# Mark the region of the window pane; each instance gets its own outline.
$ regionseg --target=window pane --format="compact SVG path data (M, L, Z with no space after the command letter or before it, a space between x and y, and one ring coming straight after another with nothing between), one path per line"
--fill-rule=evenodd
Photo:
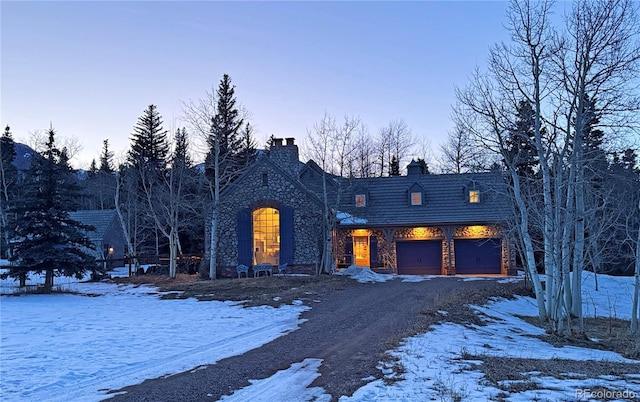
M253 260L254 264L266 264L279 265L280 240L279 229L280 229L279 210L272 208L261 208L253 211L253 246L254 256Z
M479 198L479 190L473 190L469 191L469 202L472 203L477 203L480 201Z
M366 201L365 196L364 194L357 194L355 197L355 203L356 207L363 207L366 205Z
M422 193L418 192L414 192L412 193L411 194L411 205L421 205L422 203Z

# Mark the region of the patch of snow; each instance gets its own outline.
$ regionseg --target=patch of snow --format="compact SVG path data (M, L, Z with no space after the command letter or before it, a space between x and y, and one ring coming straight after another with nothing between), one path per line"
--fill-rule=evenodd
M325 393L323 389L319 387L307 388L316 378L320 376L318 370L322 362L321 359L306 358L301 362L292 364L288 369L279 371L267 378L259 380L249 380L251 385L236 391L231 396L223 396L219 401L234 402L254 401L258 402L287 401L298 401L302 402L306 401L329 402L331 399L331 395Z
M361 283L380 282L384 282L393 279L393 275L389 274L382 274L376 273L367 267L361 267L354 265L352 265L347 268L339 271L335 271L333 275L344 275L349 276L354 279Z
M0 347L0 399L5 402L31 400L64 401L97 401L105 398L106 394L99 390L114 389L142 382L146 379L187 371L203 365L212 364L223 358L242 354L296 329L303 321L298 316L308 308L300 305L275 308L264 306L245 308L234 303L214 301L201 302L194 299L178 300L160 300L156 288L121 286L109 283L74 283L71 289L85 294L98 295L93 297L70 294L0 296L0 325L2 329Z
M435 278L442 277L438 275L399 275L396 277L401 278L402 282L414 283L429 280Z

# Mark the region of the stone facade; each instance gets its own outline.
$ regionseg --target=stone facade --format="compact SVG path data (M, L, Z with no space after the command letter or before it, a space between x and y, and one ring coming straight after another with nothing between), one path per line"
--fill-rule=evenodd
M281 141L273 146L268 155L261 155L251 168L246 172L231 186L223 192L220 219L220 238L218 250L218 276L227 277L234 277L239 263L238 230L237 216L242 210L269 207L277 209L284 207L293 209L293 262L288 265L288 272L313 273L320 255L321 245L322 209L320 200L315 195L304 188L295 175L299 164L297 147L291 142L284 146Z
M379 272L390 272L397 273L396 246L396 240L442 240L442 275L456 275L455 258L455 239L501 239L501 270L503 275L516 275L513 245L502 232L499 226L494 225L490 226L457 226L435 227L421 227L409 228L405 227L378 229L366 229L367 234L376 237L377 241L379 265L370 269ZM347 239L352 236L352 229L341 228L337 231L334 244L334 253L340 261L344 261L344 252Z

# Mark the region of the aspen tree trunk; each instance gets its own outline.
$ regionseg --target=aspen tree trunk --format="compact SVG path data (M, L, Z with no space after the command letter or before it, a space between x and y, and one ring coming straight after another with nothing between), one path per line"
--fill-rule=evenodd
M640 280L640 228L638 228L638 236L636 242L636 250L634 284L631 318L631 323L630 330L632 334L636 335L640 335L640 330L638 322L639 308ZM638 208L640 211L640 202Z
M135 270L136 273L140 267L139 261L135 255L135 249L131 241L131 237L123 215L120 205L120 190L121 184L119 174L116 180L116 186L114 199L115 207L119 222L125 238L126 239L127 251L128 255L133 259Z
M521 192L521 188L518 175L514 168L510 166L509 170L513 183L514 197L516 201L516 205L520 215L520 230L523 244L525 249L526 260L526 268L533 285L538 307L538 314L540 319L547 319L547 313L543 295L544 291L536 267L533 249L533 243L529 231L528 211Z
M211 251L209 271L209 279L216 279L217 260L218 252L217 254L218 236L218 227L220 200L220 174L219 170L220 166L220 140L216 135L214 147L214 182L213 207L211 221L211 228L210 247Z

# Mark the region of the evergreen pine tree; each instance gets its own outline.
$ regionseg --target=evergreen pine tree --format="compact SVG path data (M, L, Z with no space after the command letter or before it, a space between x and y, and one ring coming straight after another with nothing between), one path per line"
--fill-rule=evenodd
M538 163L534 139L535 113L532 106L528 101L521 100L516 110L516 120L515 125L508 133L506 142L507 156L514 165L519 176L531 178L534 176L534 169Z
M104 173L108 173L110 174L114 172L113 163L113 159L114 153L109 150L109 146L108 139L105 139L103 142L102 152L100 156L100 164L99 168L100 172Z
M426 162L423 158L418 158L417 162L419 163L420 167L420 174L430 174L430 172L428 166Z
M88 178L91 179L95 178L97 176L98 170L97 164L95 159L91 159L93 160L91 161L88 173Z
M95 258L85 250L95 248L84 233L93 228L71 219L68 212L73 210L79 191L68 162L66 150L59 151L55 144L55 131L51 127L47 132L48 138L42 158L34 158L26 176L24 186L24 196L14 208L17 218L14 236L16 240L11 258L13 265L7 275L14 278L24 278L28 272L45 273L44 292L52 291L54 276L74 276L81 279L86 270L95 268Z
M134 127L132 139L132 145L128 155L128 161L131 167L141 170L153 170L161 172L165 170L169 148L167 137L167 131L163 129L163 123L155 105L151 104L143 113Z
M244 127L240 134L241 139L240 148L238 153L239 161L242 167L247 167L253 162L255 158L256 144L255 140L253 136L253 128L248 121L244 126Z
M188 153L188 144L187 140L188 138L187 133L185 128L183 127L181 131L178 127L175 136L175 147L174 152L172 158L172 166L175 167L179 166L189 168L189 169L193 167L193 163L189 154Z
M219 148L219 177L225 177L232 180L238 174L238 154L241 147L242 138L239 138L238 132L244 121L239 116L239 112L236 107L235 90L235 86L231 86L231 79L228 74L224 74L222 79L216 92L218 101L217 100L216 115L212 118L211 133L208 140L209 150L205 162L205 172L211 181L213 181L214 157L215 159L215 146L217 141Z
M400 176L400 169L399 162L398 158L394 155L393 154L389 167L389 175L392 176Z
M11 225L13 220L12 215L8 212L16 198L19 177L17 169L13 163L16 155L14 143L9 126L6 126L5 130L0 140L0 221L1 225L0 234L0 257L5 258L10 255L9 244Z

